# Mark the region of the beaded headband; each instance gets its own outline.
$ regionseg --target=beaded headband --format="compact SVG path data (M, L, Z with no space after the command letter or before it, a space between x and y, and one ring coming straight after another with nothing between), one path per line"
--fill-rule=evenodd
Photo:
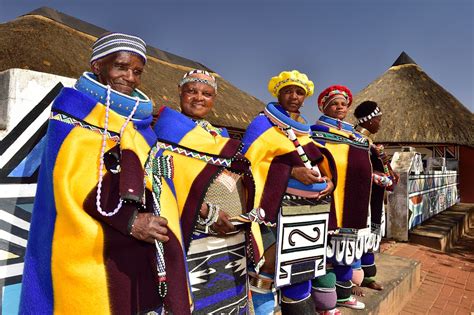
M181 80L178 85L180 87L187 83L194 82L206 84L214 88L214 89L217 93L217 83L215 77L211 75L208 71L196 69L186 73ZM191 76L194 74L202 74L210 78L210 80L195 77Z
M146 44L141 38L121 33L111 33L98 38L92 47L92 52L90 62L91 64L95 61L116 52L125 51L134 53L138 55L143 59L145 64L147 60L146 53Z
M325 96L321 99L321 103L323 106L323 110L329 103L329 102L336 98L336 96L340 95L341 96L347 101L349 100L349 96L345 91L337 90L332 90Z
M304 89L307 94L309 90L310 92L310 88L306 81L305 82L301 80L297 79L289 78L278 82L273 89L273 94L279 95L278 94L279 90L280 86L281 86L288 82L297 83L300 87L300 85L304 86Z
M331 101L339 97L340 97L344 98L348 107L352 104L352 94L350 90L346 87L342 85L332 85L321 92L318 98L318 107L320 111L324 111L325 109Z
M359 118L358 123L360 124L370 120L375 117L378 116L382 115L382 113L378 106L374 109L374 111L373 112L366 116Z

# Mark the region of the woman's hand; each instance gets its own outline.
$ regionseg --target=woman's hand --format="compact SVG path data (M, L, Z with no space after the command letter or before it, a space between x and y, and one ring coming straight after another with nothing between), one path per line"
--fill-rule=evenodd
M236 230L235 226L231 223L229 219L231 217L224 211L220 210L218 214L218 216L217 221L210 226L210 229L214 232L221 236L223 236L227 233L232 232ZM201 207L199 215L202 217L200 218L206 219L209 214L209 208L207 204L203 203Z
M219 210L219 216L217 222L212 225L211 224L211 229L219 235L224 236L228 233L232 232L236 230L235 226L229 221L230 217L226 212L221 210L220 212Z
M166 235L168 231L166 226L168 222L167 222L166 218L153 215L152 213L139 213L136 217L132 225L130 233L136 239L150 243L154 243L156 240L162 242L167 242L170 238Z
M326 176L323 176L319 182L326 181L327 185L327 187L319 193L318 199L321 199L332 193L334 189L334 184L331 179Z
M309 169L303 166L299 167L293 167L291 173L291 177L297 180L306 185L308 185L313 184L317 182L321 182L320 177L318 177L318 173L315 171L311 169Z

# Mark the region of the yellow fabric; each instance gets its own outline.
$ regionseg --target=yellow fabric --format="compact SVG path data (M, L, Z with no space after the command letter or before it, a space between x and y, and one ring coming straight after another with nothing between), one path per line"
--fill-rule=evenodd
M295 147L292 141L287 138L278 127L271 127L259 136L251 145L245 154L245 156L251 163L251 168L255 184L255 196L254 207L260 206L265 184L269 169L273 159L276 157L295 151ZM251 229L253 237L258 248L258 252L263 254L264 250L264 247L259 224L252 222ZM299 142L302 146L313 142L309 136L310 135L301 135L297 136ZM327 171L324 167L322 170ZM330 174L329 170L326 174Z
M103 259L104 241L104 234L100 223L94 219L83 210L83 203L87 196L97 186L99 161L102 142L102 135L87 129L78 127L73 129L68 135L62 144L57 156L55 167L53 172L54 192L57 214L53 239L52 258L52 276L55 299L54 309L60 314L106 314L110 312L107 284L107 277ZM130 121L126 128L121 141L121 148L133 150L144 166L150 150L149 145L140 133L136 131ZM168 226L177 236L181 235L179 220L177 216L176 202L170 189L163 180L162 203L163 214L168 220ZM89 123L104 128L105 107L99 105L94 108L84 120ZM109 130L118 133L126 119L110 110L109 115ZM117 143L108 138L105 151L114 147ZM146 186L151 187L148 181Z
M90 191L94 189L98 181L98 170L102 136L84 128L74 128L68 135L62 145L57 157L53 174L54 186L54 191L57 213L53 242L52 257L52 277L55 296L55 304L54 309L59 313L84 313L107 314L110 310L107 286L106 272L103 259L104 237L101 225L83 210L83 203ZM92 124L103 127L104 107L97 105L85 120ZM109 127L113 131L119 130L123 119L110 111ZM106 151L116 145L115 141L107 140ZM74 284L76 280L80 278L80 283ZM85 154L84 150L90 150Z
M348 164L348 157L349 147L348 145L344 145L327 143L325 147L330 151L334 159L336 165L337 175L337 184L335 189L333 193L337 222L337 226L342 226L342 218L344 202L345 188L344 184L346 180L346 176Z
M292 141L287 138L277 127L272 127L267 130L255 141L251 145L245 155L251 161L251 168L255 183L256 190L255 193L255 206L259 205L262 195L269 168L274 157L286 154L295 151L295 147ZM301 135L297 136L299 143L303 146L312 142L311 138L307 135Z
M202 171L207 164L206 162L169 151L164 151L163 155L169 155L173 156L174 172L173 182L175 186L176 196L180 216L183 211L187 199L191 192L191 188L196 178ZM200 127L196 126L182 138L178 145L180 145L193 150L210 154L219 155L221 151L230 139L219 136L214 136Z
M334 161L336 165L337 175L337 184L333 193L333 196L335 208L337 223L338 226L342 226L342 221L344 205L345 188L345 184L348 165L348 155L350 146L348 145L335 144L331 143L327 143L323 146L332 154ZM329 128L329 132L339 135L346 138L353 139L353 135L342 130L339 130L335 128ZM317 145L322 146L320 143L315 142Z
M307 97L313 95L314 91L314 83L308 79L307 75L296 70L286 71L281 72L278 76L275 76L271 78L268 84L268 89L271 94L276 98L278 98L279 91L285 86L294 85L298 86L304 89Z

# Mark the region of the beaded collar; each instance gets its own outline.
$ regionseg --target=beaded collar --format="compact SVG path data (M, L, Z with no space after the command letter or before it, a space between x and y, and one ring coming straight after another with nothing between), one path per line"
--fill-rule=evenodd
M291 113L285 110L279 103L275 102L271 102L268 104L273 104L273 105L275 108L286 116L299 123L303 124L307 124L308 120L306 118L301 112Z
M316 123L317 124L331 127L351 133L354 133L354 126L351 124L338 119L333 118L325 115L322 115Z
M371 139L372 133L368 130L364 128L359 125L358 124L355 128L356 131L358 132L362 135L370 139Z
M139 98L139 103L135 113L133 116L134 119L143 119L148 118L152 115L153 105L151 101L144 93L137 89L136 88L130 96L111 89L110 100L110 108L114 111L123 116L129 116L133 109L136 103L136 98ZM107 92L107 87L99 82L94 74L89 72L84 72L82 76L77 80L74 86L75 89L84 93L85 94L90 96L102 104L105 104Z

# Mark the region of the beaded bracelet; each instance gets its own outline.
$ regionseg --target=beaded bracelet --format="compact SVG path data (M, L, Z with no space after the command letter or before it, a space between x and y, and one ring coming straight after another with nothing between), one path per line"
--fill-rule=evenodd
M129 234L133 236L133 232L134 224L137 218L139 213L137 212L139 211L136 211L134 216L132 220L130 222L131 224L129 226Z
M206 203L208 207L209 211L206 219L204 219L199 216L198 215L197 223L203 226L210 226L215 223L216 223L219 217L219 213L220 209L218 205L215 205L210 203Z

